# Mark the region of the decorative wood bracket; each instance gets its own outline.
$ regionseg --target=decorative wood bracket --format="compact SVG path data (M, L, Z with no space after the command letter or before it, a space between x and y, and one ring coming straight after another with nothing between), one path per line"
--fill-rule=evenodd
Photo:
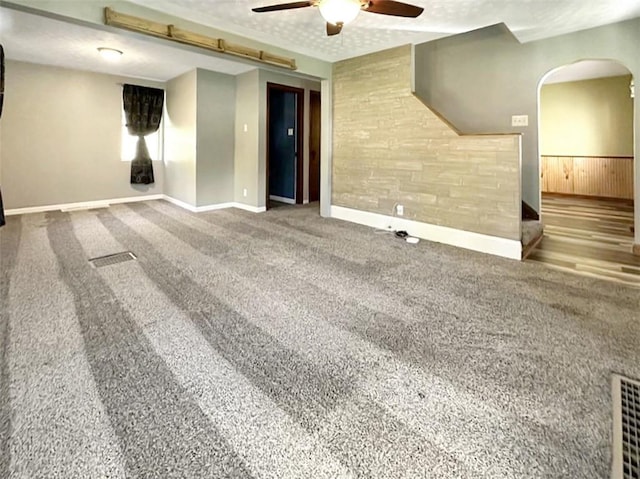
M108 7L104 8L104 21L106 25L137 32L217 52L250 59L259 62L293 70L297 69L295 59L285 58L265 51L226 42L224 39L217 39L178 28L173 25L160 23L125 14L119 13Z

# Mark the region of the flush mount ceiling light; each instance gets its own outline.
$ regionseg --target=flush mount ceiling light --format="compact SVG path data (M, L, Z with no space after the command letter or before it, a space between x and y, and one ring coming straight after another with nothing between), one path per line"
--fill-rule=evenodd
M119 59L122 56L123 52L119 50L111 48L103 47L99 47L101 48L97 48L98 51L103 58L110 61L114 61Z

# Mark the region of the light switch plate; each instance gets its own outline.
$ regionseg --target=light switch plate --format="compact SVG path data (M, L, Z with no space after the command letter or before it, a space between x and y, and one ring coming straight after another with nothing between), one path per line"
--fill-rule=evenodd
M513 127L524 126L528 126L528 115L513 115L512 118L512 125Z
M288 136L293 136L294 134L294 129L292 128L288 128L287 132Z

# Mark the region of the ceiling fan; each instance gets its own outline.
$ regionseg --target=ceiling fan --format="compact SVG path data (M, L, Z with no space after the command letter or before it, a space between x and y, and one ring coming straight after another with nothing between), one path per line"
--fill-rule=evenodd
M309 7L318 7L322 16L326 21L326 31L328 36L336 35L340 33L344 25L354 20L360 11L364 11L373 13L403 17L416 18L423 12L424 8L393 0L307 0L288 3L271 5L252 9L253 12L261 13Z

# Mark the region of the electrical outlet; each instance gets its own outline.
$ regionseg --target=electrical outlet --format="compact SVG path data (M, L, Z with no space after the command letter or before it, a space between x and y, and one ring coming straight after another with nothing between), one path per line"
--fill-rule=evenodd
M245 187L243 190L243 197L247 197L247 190Z
M248 125L245 123L243 126L243 130L244 132L248 132Z
M513 115L512 118L512 125L513 127L524 126L528 126L528 115Z
M397 205L396 210L397 215L399 216L403 216L404 212L404 208L403 205Z

